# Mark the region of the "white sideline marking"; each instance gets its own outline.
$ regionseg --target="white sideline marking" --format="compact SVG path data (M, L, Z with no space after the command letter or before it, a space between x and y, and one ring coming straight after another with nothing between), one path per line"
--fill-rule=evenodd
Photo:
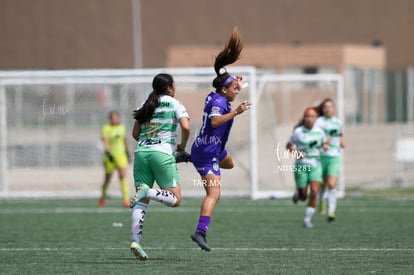
M125 208L117 208L113 207L99 208L64 207L59 207L55 208L36 208L28 209L24 208L12 209L0 209L0 214L63 214L86 213L126 213L132 210ZM362 212L379 213L398 213L405 212L403 213L414 212L414 208L394 207L396 208L375 208L345 207L343 211L345 213L349 211L364 213ZM162 213L167 212L192 213L201 211L199 207L193 207L171 208L166 207L160 208L153 208L149 207L148 212L158 212ZM255 207L243 208L224 207L217 209L217 212L230 213L241 213L256 212L259 210ZM273 213L286 211L285 207L260 207L260 212Z
M353 252L357 251L378 252L414 252L414 248L289 248L285 247L275 248L257 248L251 247L239 248L213 247L212 250L223 251L322 251L320 252L327 251ZM113 247L101 248L50 248L44 247L46 248L0 248L0 252L7 252L30 251L70 251L93 250L105 250L109 251L114 250L129 250L129 248L115 248ZM194 250L200 250L200 248L183 248L171 247L167 248L157 247L146 247L145 250L175 250L179 251Z
M96 208L67 207L66 207L59 207L55 208L39 208L27 209L23 208L15 209L0 209L0 214L61 214L84 213L125 213L131 211L129 208L116 208L112 207L100 208L96 207ZM190 207L172 208L166 207L158 208L153 208L149 207L148 213L155 212L177 212L186 213L199 212L201 208L197 207ZM249 208L243 209L231 207L223 207L216 212L227 212L234 213L255 212L258 210L255 208ZM262 212L282 212L286 209L279 207L275 207L273 208L265 208L259 210Z
M108 208L110 207L104 208L81 208L77 207L65 208L61 208L41 208L27 209L23 208L19 209L0 209L0 214L61 214L84 213L127 213L131 211L129 208ZM176 208L174 209L165 207L167 208L150 208L148 212L200 212L200 207L194 208Z

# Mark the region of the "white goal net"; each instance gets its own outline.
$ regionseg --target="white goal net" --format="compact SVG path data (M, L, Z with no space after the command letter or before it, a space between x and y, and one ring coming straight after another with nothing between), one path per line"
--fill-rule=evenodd
M292 195L295 186L293 172L294 157L286 151L287 142L295 126L302 117L305 109L309 107L316 107L324 98L332 98L336 103L338 116L342 121L344 117L343 94L343 76L335 74L314 74L312 75L264 75L258 78L257 93L252 94L256 107L253 120L253 131L257 133L257 140L251 143L254 161L252 161L253 165L258 165L251 171L257 174L252 182L252 193L254 198L287 197ZM337 189L339 198L344 195L344 176L342 167Z
M131 155L136 145L131 135L133 120L131 115L133 110L145 100L151 91L151 83L155 74L162 72L172 73L176 82L176 98L185 105L191 117L191 137L187 147L187 152L200 128L205 96L212 90L211 85L214 75L213 68L163 68L159 69L115 70L35 71L0 72L0 196L39 196L98 197L104 174L102 163L102 145L100 139L101 128L108 120L108 113L113 110L120 112L121 122L127 127L129 151ZM233 106L245 100L253 102L252 109L244 114L236 117L227 148L237 164L234 169L222 171L222 188L224 196L247 196L254 198L291 195L294 188L293 173L287 168L290 160L279 160L276 149L284 150L288 136L305 108L320 101L326 97L331 97L338 102L339 117L343 116L342 76L336 75L285 76L260 73L253 67L230 67L229 73L242 75L250 85L240 93ZM204 193L199 177L191 164L179 163L183 196L198 196ZM120 196L118 177L114 174L109 192L110 196ZM132 165L129 166L128 175L131 192L133 188Z

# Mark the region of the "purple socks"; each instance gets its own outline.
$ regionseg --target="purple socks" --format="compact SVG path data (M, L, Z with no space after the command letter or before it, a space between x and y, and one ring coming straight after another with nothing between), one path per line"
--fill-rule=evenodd
M208 226L210 222L211 218L210 216L200 216L197 228L197 232L205 235L208 229Z

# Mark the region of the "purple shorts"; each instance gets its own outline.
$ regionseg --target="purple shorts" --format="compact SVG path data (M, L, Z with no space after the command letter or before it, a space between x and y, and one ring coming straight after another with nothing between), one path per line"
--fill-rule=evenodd
M227 151L225 150L224 149L219 158L215 157L208 161L201 161L192 159L192 162L200 176L205 176L208 174L213 174L219 176L221 175L220 170L220 163L227 155Z

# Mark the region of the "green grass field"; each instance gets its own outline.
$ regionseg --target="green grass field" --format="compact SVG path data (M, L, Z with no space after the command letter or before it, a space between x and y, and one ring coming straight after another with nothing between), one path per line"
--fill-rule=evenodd
M380 194L362 197L341 199L338 206L337 221L328 225L323 215L315 214L314 219L315 229L306 229L302 227L305 204L293 205L289 199L269 200L221 199L213 217L208 236L211 252L202 251L189 239L198 219L200 199L184 199L181 207L174 209L152 202L146 216L143 239L142 243L150 258L147 262L137 261L129 249L129 236L130 210L121 208L119 200L109 200L106 208L98 209L95 200L0 200L0 274L414 274L414 196L391 196L385 197ZM112 227L114 223L122 223L123 227Z

